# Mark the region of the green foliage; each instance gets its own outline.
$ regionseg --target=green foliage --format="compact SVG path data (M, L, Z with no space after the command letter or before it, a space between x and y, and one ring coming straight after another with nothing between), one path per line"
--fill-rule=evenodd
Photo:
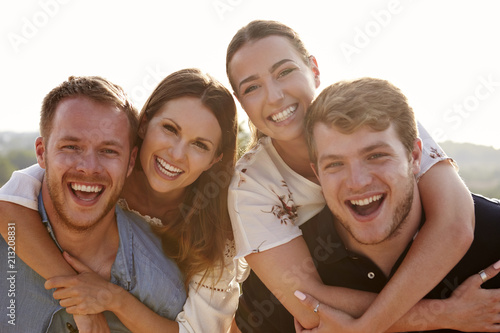
M3 185L10 177L13 171L17 170L16 169L15 167L7 157L1 156L0 157L0 185Z
M33 164L36 163L36 158L34 150L34 142L39 133L26 133L0 132L0 187L10 178L13 171L24 168Z
M36 156L34 151L32 150L15 150L9 152L6 157L12 164L15 168L16 169L22 169L27 167L35 163L36 163Z

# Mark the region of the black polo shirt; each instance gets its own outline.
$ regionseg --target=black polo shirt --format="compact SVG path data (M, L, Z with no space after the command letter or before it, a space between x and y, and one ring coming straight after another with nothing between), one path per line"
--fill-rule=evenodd
M326 206L323 211L301 226L303 234L323 282L327 285L337 286L377 293L381 291L390 278L385 276L381 270L369 259L346 250L333 225L333 216ZM475 206L475 212L476 224L473 243L464 257L436 287L425 298L440 299L448 298L454 290L469 277L500 259L500 201L473 195ZM236 313L236 322L240 330L244 333L250 333L263 332L267 333L282 332L294 332L293 317L278 301L252 271L249 277L243 284L240 298L239 307ZM482 285L483 288L500 288L500 274ZM429 312L413 319L417 321L428 320L433 314ZM393 268L393 273L399 266L411 244L410 244ZM451 330L439 330L434 332L454 332ZM425 272L422 272L422 278L425 278ZM421 278L417 275L415 279Z

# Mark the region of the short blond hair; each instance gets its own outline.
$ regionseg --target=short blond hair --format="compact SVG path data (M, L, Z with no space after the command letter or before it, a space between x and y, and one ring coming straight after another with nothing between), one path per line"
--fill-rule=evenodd
M328 126L334 127L343 133L349 134L366 125L378 132L385 130L393 123L397 133L406 150L410 153L413 149L414 142L418 135L416 122L413 110L409 105L406 97L400 90L388 81L374 78L362 78L357 80L347 81L341 81L325 88L311 104L306 115L305 124L306 137L311 161L315 163L317 159L317 153L313 135L314 126L318 123L323 123Z

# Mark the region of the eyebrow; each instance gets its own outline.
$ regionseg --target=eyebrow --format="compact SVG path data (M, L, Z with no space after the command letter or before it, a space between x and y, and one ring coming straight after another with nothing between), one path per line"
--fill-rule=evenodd
M103 141L101 144L108 146L113 146L122 147L123 145L120 141L116 140L105 140L107 141ZM57 141L76 142L80 142L81 140L80 138L73 136L66 136L61 138Z
M273 72L279 67L283 64L287 62L291 62L294 60L289 59L285 58L287 59L283 59L274 64L269 68L269 72L271 73ZM239 83L238 90L240 90L242 85L246 83L254 80L258 78L258 76L256 75L252 75L244 79Z
M362 148L358 150L358 154L362 155L377 149L391 147L390 145L384 142L381 141ZM333 160L342 159L343 155L331 154L327 154L329 155L324 155L319 158L318 163L320 163L326 160Z

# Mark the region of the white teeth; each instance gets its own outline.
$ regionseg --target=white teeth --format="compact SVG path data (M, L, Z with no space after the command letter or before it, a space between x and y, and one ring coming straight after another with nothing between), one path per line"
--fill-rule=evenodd
M156 159L160 167L160 170L165 174L171 177L175 176L183 172L183 170L179 169L168 163L164 160L158 157Z
M367 205L382 198L382 195L375 195L377 196L372 196L372 197L361 200L350 200L350 202L352 205L356 205L361 206Z
M297 105L294 105L289 107L283 111L279 113L272 115L271 118L274 122L280 122L288 118L294 113L297 108Z
M88 186L80 184L72 183L71 186L72 189L76 191L86 192L93 193L97 193L101 191L103 187L98 185Z

